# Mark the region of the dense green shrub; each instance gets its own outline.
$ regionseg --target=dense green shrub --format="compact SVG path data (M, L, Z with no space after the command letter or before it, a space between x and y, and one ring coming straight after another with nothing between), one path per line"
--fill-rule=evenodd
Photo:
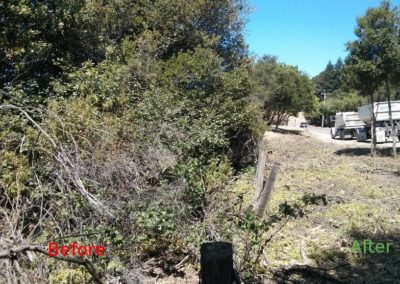
M171 266L187 254L194 263L201 240L214 240L219 236L230 236L237 231L230 213L244 195L232 189L234 181L241 172L254 162L256 145L266 129L261 117L266 106L250 98L255 89L252 63L248 59L242 33L247 4L240 0L179 0L133 1L127 0L15 1L0 2L2 24L0 31L0 187L1 224L0 234L12 245L36 243L42 244L55 239L67 243L75 240L105 245L110 248L104 258L91 258L100 274L114 280L137 267L137 263L154 257ZM86 281L88 275L70 264L60 265L52 259L45 268L40 260L28 269L43 269L45 276L55 283ZM295 75L294 86L303 87L302 92L305 96L311 87L306 77L296 69L280 66L281 73ZM294 102L300 103L301 95ZM159 264L164 270L168 265Z

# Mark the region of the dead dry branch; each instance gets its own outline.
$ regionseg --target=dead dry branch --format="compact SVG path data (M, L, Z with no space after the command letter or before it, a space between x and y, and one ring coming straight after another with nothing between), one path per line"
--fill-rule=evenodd
M17 271L21 271L20 267L17 260L19 254L23 254L29 252L33 252L42 254L48 256L48 253L44 247L33 245L22 245L14 247L4 250L0 251L0 259L9 259L15 261L14 264L16 267ZM92 263L88 260L83 258L72 257L60 256L53 256L55 259L84 266L92 277L94 282L99 284L103 283Z
M109 217L113 217L112 212L95 196L86 189L84 184L80 175L80 170L79 163L77 162L78 156L77 149L75 152L75 155L72 155L66 151L65 147L55 137L51 137L41 126L41 125L34 120L26 111L19 107L14 105L0 105L0 109L11 109L16 110L24 115L48 140L51 144L54 152L53 157L58 163L61 167L61 172L57 175L62 178L66 178L70 184L74 185L74 187L97 211L101 214L105 214L109 216ZM77 145L73 138L72 139L76 149ZM62 181L58 184L68 184L64 181Z

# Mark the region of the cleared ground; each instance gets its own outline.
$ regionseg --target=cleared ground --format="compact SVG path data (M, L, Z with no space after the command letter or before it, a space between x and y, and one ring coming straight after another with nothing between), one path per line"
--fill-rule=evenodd
M400 160L389 157L391 144L380 146L380 156L375 158L369 157L369 144L346 141L327 140L319 138L318 130L310 128L301 135L273 133L267 133L270 151L269 162L278 161L282 163L282 169L270 205L270 213L274 212L280 203L297 199L305 193L325 194L329 204L315 207L309 211L307 218L293 220L279 233L266 250L266 261L269 271L268 282L293 283L400 283L400 206ZM375 242L393 242L393 249L390 253L376 254L352 254L350 248L354 240L366 240L367 238Z

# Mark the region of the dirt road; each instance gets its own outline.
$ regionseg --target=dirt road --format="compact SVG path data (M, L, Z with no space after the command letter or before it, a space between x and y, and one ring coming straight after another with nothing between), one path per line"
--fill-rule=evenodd
M316 139L326 143L331 143L341 145L355 145L359 146L363 145L370 146L369 142L361 143L356 141L356 140L348 138L344 140L335 139L331 139L330 128L324 128L312 126L310 126L307 128L296 128L284 126L279 126L279 129L283 132L289 132L302 134L302 135L311 137L316 138Z
M365 145L363 146L369 147L370 146L370 142L358 142L354 139L352 139L348 138L344 140L336 139L332 139L331 136L330 132L330 128L324 128L312 126L309 126L306 131L313 137L324 142L329 143L333 143L343 145L355 145L360 146Z
M363 142L357 142L355 139L347 138L345 140L335 139L331 139L330 128L325 128L310 126L307 128L295 128L284 126L280 126L279 128L282 132L295 133L300 134L307 137L311 137L315 139L334 146L350 153L356 154L363 153L369 153L371 147L370 140ZM377 144L378 154L385 156L390 155L392 150L392 140L385 143L381 143ZM399 153L400 150L400 143L398 142L397 147Z
M312 126L309 126L306 131L306 133L308 133L313 137L321 141L328 143L332 143L345 146L347 147L352 146L350 147L355 146L358 148L369 148L371 144L370 140L369 140L365 142L357 142L355 139L347 138L345 140L341 140L337 138L332 140L330 132L330 128L324 128ZM390 147L392 146L392 142L390 139L389 141L385 143L381 143L376 146L379 148L385 148Z

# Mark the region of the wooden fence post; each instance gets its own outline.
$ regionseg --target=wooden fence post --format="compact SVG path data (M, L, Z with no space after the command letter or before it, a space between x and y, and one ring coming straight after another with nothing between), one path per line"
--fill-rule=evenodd
M209 242L201 244L200 250L201 258L201 268L200 270L201 284L232 284L234 280L233 261L233 255L232 244L227 242Z
M262 217L265 213L271 194L272 191L279 171L280 165L279 163L274 163L267 181L263 190L259 196L256 200L253 206L253 210L256 215L260 217Z
M257 164L256 173L253 185L256 191L254 200L253 205L258 200L260 196L263 189L264 178L265 172L265 167L267 154L266 151L267 142L265 138L263 138L260 143L259 148L258 160Z

